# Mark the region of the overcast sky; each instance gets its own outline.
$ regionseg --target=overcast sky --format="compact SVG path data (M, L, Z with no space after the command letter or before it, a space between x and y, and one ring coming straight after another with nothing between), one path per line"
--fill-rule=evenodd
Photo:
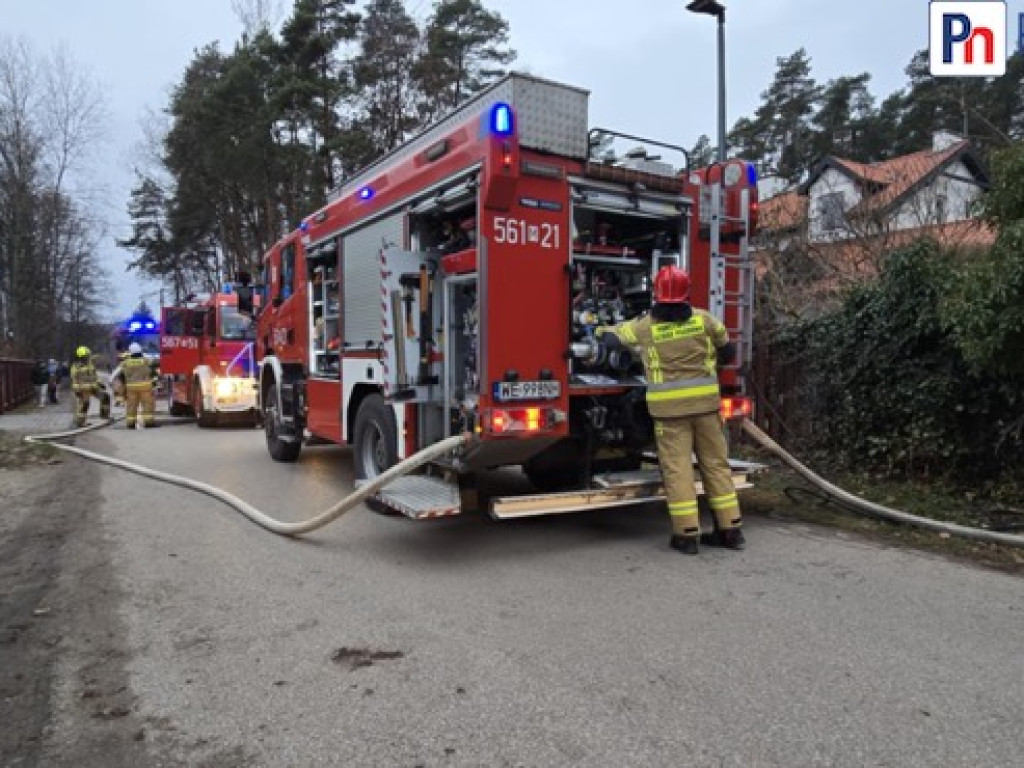
M714 137L716 129L715 22L711 17L687 13L684 0L483 0L510 21L513 46L519 54L516 66L541 76L589 89L591 124L690 146L702 132ZM128 313L143 293L155 289L124 273L126 256L112 241L128 232L126 205L132 182L133 147L142 139L140 124L147 112L165 107L170 86L179 80L195 49L216 40L228 51L241 32L228 0L0 0L0 34L27 39L40 54L61 44L104 86L113 120L99 175L107 190L104 212L113 231L103 250L117 289L112 313ZM927 46L927 2L918 0L722 0L727 6L728 123L752 112L775 70L775 59L803 46L809 52L817 81L867 71L873 75L872 91L879 99L904 85L904 68L914 52ZM406 0L406 7L420 19L428 14L432 0Z

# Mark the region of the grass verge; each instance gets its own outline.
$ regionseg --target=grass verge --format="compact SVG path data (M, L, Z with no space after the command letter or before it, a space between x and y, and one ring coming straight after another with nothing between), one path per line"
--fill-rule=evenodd
M61 463L60 451L48 445L28 443L23 440L23 436L18 434L0 430L0 469L17 469L32 466Z
M746 456L751 460L767 464L770 470L753 478L754 487L742 493L744 512L781 520L793 520L847 533L854 533L885 545L911 548L1024 575L1024 549L975 541L877 519L853 512L826 500L815 488L779 461L762 454ZM982 501L973 495L937 483L901 482L874 475L820 471L821 476L847 491L870 501L922 517L952 522L967 526L1002 530L1024 536L1024 509Z

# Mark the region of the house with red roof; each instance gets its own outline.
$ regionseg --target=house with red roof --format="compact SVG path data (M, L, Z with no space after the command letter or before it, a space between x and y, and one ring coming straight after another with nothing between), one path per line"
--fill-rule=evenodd
M798 240L812 244L870 245L881 243L902 245L921 237L930 237L949 245L985 246L990 244L995 236L977 217L978 201L989 183L987 172L970 142L944 131L935 135L932 148L877 163L865 164L834 156L825 157L799 187L761 202L760 227L767 237L776 239L775 248Z
M978 218L979 201L990 183L987 172L970 142L948 133L938 133L930 149L867 165L836 156L825 157L802 184L761 202L755 251L756 271L777 310L792 316L822 311L842 288L875 275L884 255L926 237L949 247L964 249L986 248L994 242L995 232Z

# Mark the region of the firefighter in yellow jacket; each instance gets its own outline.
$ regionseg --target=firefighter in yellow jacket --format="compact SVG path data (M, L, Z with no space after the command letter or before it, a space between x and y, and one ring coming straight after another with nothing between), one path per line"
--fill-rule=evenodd
M671 546L686 554L697 554L699 542L741 550L745 546L738 500L732 481L721 417L717 365L730 363L736 352L722 323L703 310L693 309L688 302L690 283L688 274L677 266L662 267L655 279L655 303L650 314L610 328L598 329L600 341L610 347L625 345L640 349L647 378L647 405L655 424L658 451L672 524ZM695 453L717 529L701 539L692 460Z
M75 417L74 422L76 427L84 427L87 422L87 417L91 399L94 395L100 402L101 418L110 418L110 396L99 382L97 372L91 358L91 351L86 346L79 346L76 351L76 358L70 369L71 382L76 401Z
M153 390L153 375L149 362L144 358L141 346L137 343L132 343L129 347L129 355L121 365L125 380L126 398L126 427L133 430L136 426L137 414L141 406L141 420L144 427L149 428L156 426L154 417L155 405Z

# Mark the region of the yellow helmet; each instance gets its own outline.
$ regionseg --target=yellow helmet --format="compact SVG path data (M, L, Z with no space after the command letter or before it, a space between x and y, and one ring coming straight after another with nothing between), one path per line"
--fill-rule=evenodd
M86 358L90 356L90 352L89 348L83 345L78 347L76 351L76 357L81 358Z

